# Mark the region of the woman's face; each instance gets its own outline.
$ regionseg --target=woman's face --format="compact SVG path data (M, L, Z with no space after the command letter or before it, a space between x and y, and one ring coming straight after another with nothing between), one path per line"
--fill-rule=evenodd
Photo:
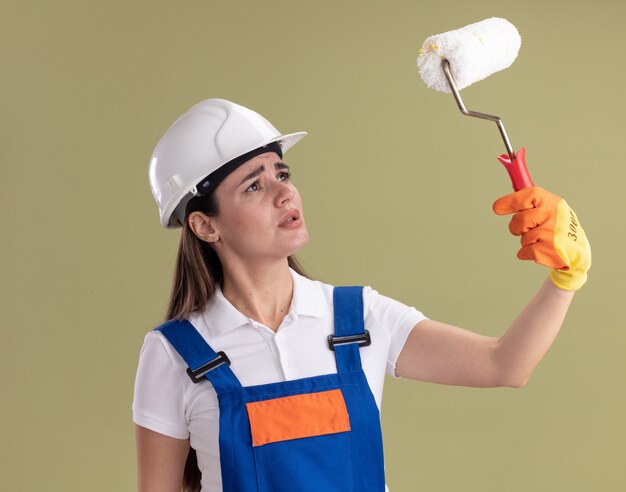
M268 152L254 157L242 165L225 178L215 191L219 209L218 216L211 216L211 222L219 237L217 241L212 243L222 262L231 260L256 261L268 259L284 259L306 245L309 238L304 221L301 198L297 189L291 182L289 169L275 152Z

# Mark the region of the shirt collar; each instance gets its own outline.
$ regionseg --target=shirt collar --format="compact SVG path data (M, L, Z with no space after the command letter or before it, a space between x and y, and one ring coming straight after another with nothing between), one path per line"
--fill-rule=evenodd
M330 314L329 308L323 285L318 281L309 279L299 274L290 267L289 269L293 279L294 285L294 291L292 301L292 305L290 311L299 316L310 316L316 318L323 318Z
M210 337L219 336L236 328L250 323L250 319L234 307L223 294L221 286L217 283L215 293L208 302L203 312L188 318L194 326L205 328ZM289 270L293 280L294 288L290 310L288 316L308 316L316 318L322 318L330 314L328 305L323 286L320 282L309 279L299 274L290 267Z

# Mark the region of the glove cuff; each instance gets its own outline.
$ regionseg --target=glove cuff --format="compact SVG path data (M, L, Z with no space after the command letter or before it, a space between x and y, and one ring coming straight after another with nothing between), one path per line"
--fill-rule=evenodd
M588 276L586 271L579 271L551 269L549 273L549 277L554 285L562 290L573 291L579 290L586 282Z

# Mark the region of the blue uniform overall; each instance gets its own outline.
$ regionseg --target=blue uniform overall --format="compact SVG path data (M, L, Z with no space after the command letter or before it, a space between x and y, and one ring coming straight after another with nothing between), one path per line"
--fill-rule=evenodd
M369 345L369 333L364 330L362 286L335 287L333 292L334 314L334 336L328 336L329 349L335 352L337 373L267 384L243 387L230 368L227 355L222 352L216 353L188 321L171 320L156 328L160 330L189 366L188 373L195 383L208 378L216 391L219 403L219 444L223 491L231 492L385 492L382 438L378 408L361 366L359 347Z

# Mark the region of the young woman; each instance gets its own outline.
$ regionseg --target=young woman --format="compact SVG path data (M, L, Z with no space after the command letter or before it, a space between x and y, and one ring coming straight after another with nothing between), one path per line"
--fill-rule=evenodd
M523 386L558 333L574 293L585 283L590 261L590 248L578 220L565 201L539 188L527 188L495 201L496 214L514 213L509 229L523 240L518 258L532 259L551 268L545 283L500 338L487 337L427 318L417 310L382 295L369 287L335 287L307 278L293 254L309 242L301 198L281 157L307 133L283 135L264 118L251 110L222 99L208 99L190 108L168 129L155 148L150 165L150 181L164 228L183 227L166 322L146 335L138 367L133 406L138 458L138 490L151 492L187 490L220 491L385 491L384 468L379 415L384 374L446 384L480 387Z

